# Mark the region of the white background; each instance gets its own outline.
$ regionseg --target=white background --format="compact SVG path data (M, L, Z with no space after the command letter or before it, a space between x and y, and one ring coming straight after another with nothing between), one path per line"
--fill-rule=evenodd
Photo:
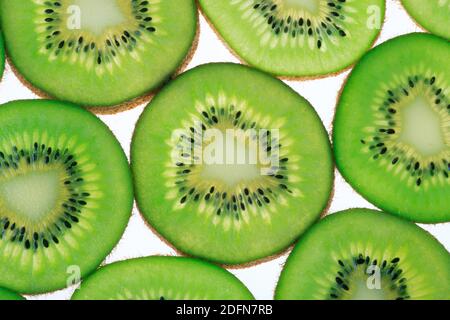
M146 226L135 208L127 229L121 241L107 259L105 263L137 257L153 255L175 255L174 251L155 236ZM310 101L319 114L327 129L331 132L334 110L338 93L349 72L345 72L337 76L317 80L303 81L286 81L296 91ZM287 252L277 259L248 268L230 270L247 285L257 299L272 299L277 279L288 254ZM199 46L187 69L204 63L213 62L239 62L236 58L230 53L207 24L201 16ZM421 31L409 17L399 3L399 1L387 0L386 20L377 44L399 35L416 31ZM128 155L134 125L146 105L141 105L132 110L114 115L99 117L110 127L117 137ZM336 172L335 195L329 211L331 213L353 207L359 207L374 208L353 190ZM7 65L3 80L0 84L0 103L20 99L36 98L36 96L23 86ZM431 233L450 250L450 223L422 226ZM74 289L70 288L49 294L27 297L34 299L69 299Z

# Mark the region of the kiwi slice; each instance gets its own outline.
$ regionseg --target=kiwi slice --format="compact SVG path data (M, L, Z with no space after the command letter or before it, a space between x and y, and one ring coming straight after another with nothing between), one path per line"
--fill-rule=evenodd
M195 259L178 257L161 257L156 256L120 261L103 267L82 282L81 288L75 291L72 299L77 300L252 300L253 296L247 288L233 275L227 271L215 265Z
M0 81L3 75L5 63L4 45L3 41L3 37L1 31L0 29Z
M10 289L0 288L0 301L7 300L25 300L25 298L18 294L9 290Z
M200 66L185 73L162 90L144 111L137 125L131 147L132 166L138 207L153 228L178 249L188 254L225 264L241 264L274 255L287 247L308 227L317 219L326 207L332 187L333 176L331 152L327 133L311 105L281 81L259 71L238 64L220 63Z
M450 221L450 208L448 203L450 191L450 67L448 60L450 53L450 42L430 34L416 33L399 37L386 42L367 54L355 68L348 79L339 101L335 118L333 135L335 156L338 168L348 182L369 201L385 211L419 222L428 223Z
M380 31L384 19L385 5L385 0L350 1L346 0L199 0L202 9L207 18L212 24L220 35L236 54L251 65L276 75L292 77L318 76L338 72L355 63L372 45Z
M450 2L447 0L401 0L404 7L414 20L430 32L450 40L450 29L449 25L450 17Z
M346 299L359 300L450 299L450 254L435 238L411 222L381 212L365 209L352 209L328 216L308 230L298 243L289 257L280 276L275 295L275 299Z
M20 1L0 0L0 11L8 56L25 81L50 96L85 106L101 107L118 105L143 95L157 88L171 76L181 65L188 54L196 34L197 18L197 10L193 0L162 1L156 0L141 1L135 0L75 0L53 1L42 0Z
M126 157L118 142L107 127L96 117L84 109L67 103L42 100L13 101L0 106L0 285L21 293L42 293L65 287L68 280L86 275L95 270L119 240L129 219L133 200L131 175Z

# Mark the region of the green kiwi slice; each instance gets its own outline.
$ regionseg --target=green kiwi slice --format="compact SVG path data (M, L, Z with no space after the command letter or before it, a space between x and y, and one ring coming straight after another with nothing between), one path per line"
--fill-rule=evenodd
M40 100L13 101L0 106L0 285L21 293L42 293L65 287L68 281L88 274L96 269L120 239L130 216L133 200L131 175L126 157L118 142L108 128L96 117L82 108L63 102Z
M450 67L448 60L450 53L450 42L430 34L416 33L399 37L388 41L368 53L355 68L348 79L338 103L334 124L333 142L337 166L347 181L368 200L383 210L417 222L430 223L450 221L450 208L448 203L450 191Z
M301 300L338 299L363 300L450 299L450 254L435 238L411 222L381 212L365 209L352 209L328 216L308 230L300 240L287 260L276 288L275 299L297 299Z
M202 65L185 73L165 87L146 108L137 124L131 147L131 158L138 208L154 229L178 249L186 253L224 264L243 264L276 254L287 247L308 227L317 219L326 207L332 187L333 176L331 152L327 133L311 105L281 81L259 71L240 65L225 63Z
M0 288L0 301L9 300L25 300L25 298L18 294L9 290L10 289Z
M5 64L5 57L4 48L3 37L0 29L0 80L1 80L3 75Z
M75 291L72 299L77 300L254 300L253 296L243 283L238 280L233 274L215 265L199 260L190 258L153 256L116 262L101 268L82 282L81 288Z
M251 65L278 76L295 77L312 77L338 72L355 63L372 45L379 33L384 20L385 0L368 0L364 1L344 0L199 0L200 5L206 17L216 29L219 34L237 55Z
M182 65L192 46L196 35L197 19L197 10L193 0L164 1L154 0L143 1L133 0L73 0L53 1L41 0L19 1L0 0L0 11L2 15L2 24L8 56L23 79L41 92L52 97L90 107L116 106L146 94L160 86Z
M450 17L450 2L447 0L429 0L425 1L421 0L401 0L403 5L412 18L424 28L432 33L450 40L450 29L449 25Z

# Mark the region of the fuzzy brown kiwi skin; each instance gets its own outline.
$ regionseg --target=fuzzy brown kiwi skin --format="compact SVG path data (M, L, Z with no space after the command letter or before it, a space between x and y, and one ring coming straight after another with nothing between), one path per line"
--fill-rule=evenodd
M317 80L336 76L351 70L359 61L359 59L352 64L351 64L339 70L330 73L313 76L280 76L269 72L264 70L263 71L268 73L277 78L284 81L294 81ZM203 10L198 0L196 0L199 10L201 14L211 29L229 52L242 64L254 68L259 69L259 68L248 63L241 58L227 43L213 24L209 19ZM365 53L371 50L374 46L378 40L381 34L381 30L382 30L387 18L386 19L386 13L379 29L380 31L372 42L370 46Z
M200 30L199 15L197 10L196 15L197 20L196 31L192 45L188 53L184 59L171 77L160 85L159 87L151 91L131 100L117 105L107 106L81 106L93 113L99 115L112 115L133 109L140 105L150 102L153 97L169 82L173 80L177 76L183 72L191 61L197 49L200 35ZM57 99L36 87L23 76L16 68L9 57L6 48L5 49L6 59L12 71L22 84L37 96L43 99Z

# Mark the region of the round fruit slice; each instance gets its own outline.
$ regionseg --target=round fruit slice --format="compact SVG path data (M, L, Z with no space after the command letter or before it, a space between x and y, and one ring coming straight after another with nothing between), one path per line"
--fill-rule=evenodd
M103 267L82 282L81 288L74 293L72 299L77 300L252 300L253 296L250 292L234 275L219 267L203 261L189 258L173 257L158 257L157 256L120 261Z
M1 288L0 289L0 301L7 300L25 300L23 297L18 294L7 289Z
M450 254L438 241L422 229L412 223L384 213L365 209L352 209L328 216L310 229L300 240L289 257L282 272L276 289L275 298L288 300L297 299L302 300L331 299L371 300L414 299L450 299Z
M450 17L450 2L447 0L429 0L425 1L421 0L402 0L402 4L415 21L416 21L427 30L435 34L450 40L450 29L449 25Z
M338 104L334 125L334 147L337 166L347 181L359 192L372 203L387 212L399 215L414 221L428 223L450 221L449 195L450 190L450 67L447 60L450 55L450 43L443 39L429 34L422 33L402 36L386 42L367 54L355 68L348 79Z
M225 264L242 264L276 254L287 247L320 216L327 204L332 187L333 175L331 154L328 136L319 118L309 103L280 81L261 72L236 64L210 64L198 67L182 75L159 93L145 110L137 125L132 144L132 164L138 206L145 217L156 230L172 244L183 252Z
M385 0L346 1L337 0L198 0L204 13L220 35L236 54L251 65L279 76L299 77L324 75L340 71L353 64L371 47L379 33L384 19L385 5Z
M74 280L95 270L120 239L130 216L133 200L131 176L126 157L118 142L106 126L92 114L82 108L61 102L40 100L10 102L0 106L0 284L21 293L35 293L46 292L65 287L68 279Z
M0 33L0 79L1 81L1 77L2 79L5 63L5 58L4 49L3 38L1 32Z
M0 11L2 15L2 25L9 57L26 82L53 97L86 106L104 107L121 104L145 94L161 85L179 68L188 54L196 34L197 16L196 7L193 0L162 1L152 0L147 1L115 0L75 0L53 1L41 0L19 1L0 0Z

